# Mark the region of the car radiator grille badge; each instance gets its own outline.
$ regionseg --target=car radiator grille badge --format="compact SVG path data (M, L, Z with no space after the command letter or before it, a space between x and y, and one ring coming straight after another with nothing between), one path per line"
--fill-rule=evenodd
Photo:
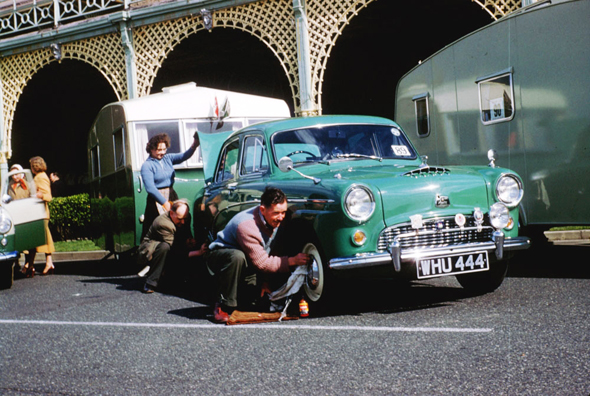
M449 206L450 205L450 201L448 196L444 196L439 194L436 195L435 206L438 208L445 208Z

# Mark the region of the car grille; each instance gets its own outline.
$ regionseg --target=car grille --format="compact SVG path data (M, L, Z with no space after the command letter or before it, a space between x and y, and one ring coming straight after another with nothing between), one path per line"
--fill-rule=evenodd
M394 239L402 235L398 240L402 249L422 248L431 247L442 247L468 243L481 242L486 242L492 240L493 229L489 224L487 218L482 227L481 231L477 231L477 225L472 217L468 217L465 226L461 229L455 222L454 217L448 218L429 219L423 221L424 227L420 229L418 233L412 228L410 223L389 227L383 230L379 237L377 248L378 252L385 252L389 246L393 243Z

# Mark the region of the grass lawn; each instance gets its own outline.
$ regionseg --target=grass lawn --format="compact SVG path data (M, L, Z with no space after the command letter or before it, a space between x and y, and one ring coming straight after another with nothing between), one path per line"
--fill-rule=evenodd
M59 241L54 243L56 252L68 252L85 251L102 250L94 244L92 240L74 240L72 241Z

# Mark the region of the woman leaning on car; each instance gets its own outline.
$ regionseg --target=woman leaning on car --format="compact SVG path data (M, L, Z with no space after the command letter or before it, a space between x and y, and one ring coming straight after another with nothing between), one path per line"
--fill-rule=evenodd
M170 138L165 132L154 136L150 138L146 146L146 150L149 155L148 159L144 163L141 168L141 176L146 190L148 194L144 216L142 238L146 235L154 219L161 214L170 210L170 203L178 199L177 195L173 188L175 172L173 166L187 160L193 155L200 143L197 132L194 135L194 140L190 148L185 153L167 154L167 150L170 146Z

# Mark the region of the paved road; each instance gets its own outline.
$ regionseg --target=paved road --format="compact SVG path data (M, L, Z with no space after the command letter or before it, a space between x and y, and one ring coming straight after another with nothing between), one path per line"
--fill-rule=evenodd
M11 290L0 291L0 395L307 395L311 394L332 395L588 395L590 391L590 328L589 311L590 272L586 260L575 262L575 256L589 251L569 248L513 260L511 275L496 292L482 296L467 296L453 278L414 283L409 287L386 281L375 281L341 287L338 293L339 307L321 317L261 325L225 326L212 324L206 283L175 283L168 293L142 294L138 290L142 282L125 267L113 262L58 263L56 275L17 280Z

